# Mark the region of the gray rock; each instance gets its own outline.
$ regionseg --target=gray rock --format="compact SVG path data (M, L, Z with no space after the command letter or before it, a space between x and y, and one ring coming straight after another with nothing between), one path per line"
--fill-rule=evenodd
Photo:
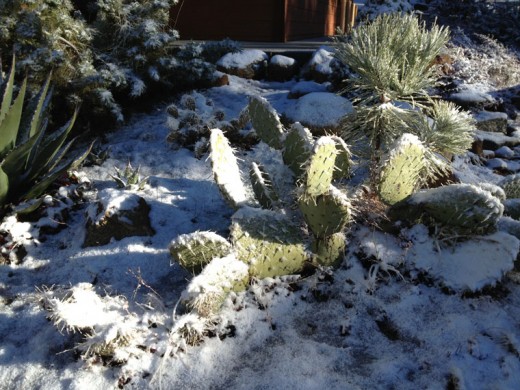
M508 117L506 113L500 112L494 112L482 111L477 114L474 117L476 121L476 125L477 129L484 131L494 132L506 134L507 130L508 122L507 124Z
M296 74L298 69L298 65L296 61L292 58L281 55L276 55L271 58L268 66L268 70L267 74L269 79L275 81L279 81L281 82L291 80Z

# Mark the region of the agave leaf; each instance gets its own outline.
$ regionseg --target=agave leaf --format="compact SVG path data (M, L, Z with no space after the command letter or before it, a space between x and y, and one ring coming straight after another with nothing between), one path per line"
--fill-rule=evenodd
M118 188L125 188L126 186L126 182L121 178L117 176L111 175L110 173L110 175L115 181Z
M94 144L94 141L86 150L85 152L78 156L70 158L58 166L54 168L51 172L44 177L22 196L25 199L30 199L35 198L39 196L59 177L67 171L76 169L84 160L88 155L91 151Z
M18 95L13 104L8 110L2 122L0 122L0 158L6 155L10 150L14 148L17 136L21 118L24 100L27 84L27 79L25 79L19 92Z
M40 197L33 202L29 202L20 206L17 206L15 210L14 210L17 215L26 215L31 213L37 210L43 203L44 197Z
M28 161L28 166L39 170L40 173L43 170L49 170L52 162L53 162L56 155L65 141L71 130L77 116L78 109L76 109L71 119L60 129L43 141L41 145L37 146L36 152L29 163ZM33 177L34 172L29 177Z
M8 194L9 186L9 178L3 170L1 164L0 166L0 208L6 202Z
M14 56L13 56L11 69L5 85L5 88L3 92L1 105L0 108L0 124L2 122L9 109L11 105L13 92L14 82L15 64L15 60Z
M9 152L9 153L5 158L1 165L4 172L10 177L12 181L10 184L12 188L16 188L17 183L21 182L23 179L26 161L39 137L38 133L27 142L23 144L18 146Z
M42 121L44 118L44 113L50 102L52 93L48 93L52 74L50 73L45 83L36 97L35 97L27 104L22 116L22 119L17 139L17 145L25 142L35 134L41 127Z

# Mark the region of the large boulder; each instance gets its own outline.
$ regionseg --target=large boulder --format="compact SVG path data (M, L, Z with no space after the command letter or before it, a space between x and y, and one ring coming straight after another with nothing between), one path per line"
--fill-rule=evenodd
M86 236L82 247L99 246L108 244L112 239L119 240L127 237L136 236L151 236L155 234L154 230L151 226L149 215L150 207L142 197L130 192L113 189L106 189L101 192L99 197L101 200L97 203L93 204L87 211Z
M296 60L290 57L285 56L281 55L274 55L269 62L268 69L268 79L275 81L279 81L281 82L290 80L296 75L298 67Z
M350 100L332 93L324 92L313 92L299 98L294 105L290 106L284 113L285 119L290 122L299 122L304 126L310 129L314 135L322 135L326 133L338 134L341 126L341 119L345 116L352 113L354 109Z

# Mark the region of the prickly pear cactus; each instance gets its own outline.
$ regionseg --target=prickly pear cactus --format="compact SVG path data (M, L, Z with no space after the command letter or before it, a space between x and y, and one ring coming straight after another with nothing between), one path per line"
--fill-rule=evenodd
M335 168L333 174L333 180L337 180L345 178L350 177L352 172L352 164L351 157L352 155L347 145L344 140L339 137L335 136L332 137L336 144L337 155L335 161Z
M379 172L378 177L377 189L382 201L390 205L394 204L404 199L415 192L421 178L421 174L425 167L425 157L426 149L416 135L407 134L403 134L396 142L394 146L384 160Z
M310 131L299 123L295 123L291 127L284 141L283 158L284 162L294 173L296 177L301 177L305 171L305 165L311 155L314 143L312 135Z
M224 238L215 233L206 231L204 232L196 232L188 234L184 234L179 236L170 243L169 249L172 256L183 268L195 274L200 273L203 267L207 264L214 258L228 256L232 251L231 244Z
M293 224L287 216L278 212L244 207L235 213L232 218L231 233L231 239L238 259L248 264L250 275L260 279L264 278L297 273L303 268L305 262L310 258L306 250L298 227Z
M249 116L253 127L259 138L274 149L282 149L285 135L284 129L281 123L278 115L266 99L258 96L251 96L248 107Z
M437 188L419 191L402 201L393 205L389 210L388 215L393 220L408 220L414 222L421 220L426 223L430 222L437 225L448 227L454 232L460 234L483 234L491 232L495 229L498 221L503 214L504 208L500 200L489 192L469 184L453 184Z
M273 187L272 181L269 175L263 168L257 164L253 162L250 171L250 177L254 193L256 198L262 207L266 209L273 209L276 204L277 204L279 199L277 194Z
M317 197L328 192L333 179L333 174L335 166L336 154L337 154L336 143L332 137L324 136L318 139L315 144L309 160L305 168L305 180L304 182L305 192L308 197Z
M200 274L192 279L180 299L191 309L195 310L200 315L206 317L216 314L231 291L236 292L246 290L249 280L248 266L244 262L237 260L233 253L223 258L215 258L208 264L204 268Z
M330 185L328 191L316 197L306 195L306 190L300 194L298 202L301 211L307 224L315 237L321 238L329 236L342 231L350 220L351 214L351 206L348 197L335 187Z
M230 203L232 207L237 208L247 203L247 198L246 191L241 180L240 173L237 161L229 142L221 130L217 129L212 129L210 139L210 156L212 164L212 168L215 180L221 192L226 200Z
M326 266L336 267L340 265L344 258L346 247L346 238L344 233L336 233L330 236L316 239L312 245L312 250L314 254L314 258L317 263Z
M505 194L508 199L516 198L520 198L520 174L508 175L497 184L504 190Z

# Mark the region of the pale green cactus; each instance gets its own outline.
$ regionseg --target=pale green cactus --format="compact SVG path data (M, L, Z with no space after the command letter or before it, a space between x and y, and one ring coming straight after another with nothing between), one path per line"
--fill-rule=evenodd
M202 232L198 231L193 233L180 235L170 243L169 249L172 257L185 269L195 274L200 273L204 266L210 262L214 258L218 258L228 256L232 251L232 246L226 239L215 233L211 232Z
M413 222L420 221L450 228L454 232L460 234L485 234L494 230L498 221L503 214L504 208L500 200L490 192L469 184L453 184L437 188L419 191L400 202L393 205L389 210L388 214L391 219L398 220L407 220Z
M426 166L426 150L419 139L415 136L410 134L405 134L396 141L394 146L387 155L382 164L378 176L377 190L382 201L391 205L396 203L404 199L416 191L421 179L421 175Z
M352 173L352 163L351 159L352 155L347 145L344 140L339 137L335 136L331 138L336 142L336 148L337 152L335 162L335 168L333 174L333 180L337 180L350 177Z
M266 99L258 96L251 96L249 101L248 110L249 116L254 129L259 138L274 149L282 149L285 136L284 128L280 121L279 116Z
M501 180L498 184L504 191L507 199L520 198L520 174L515 174L507 176Z
M283 158L284 162L294 173L296 177L301 177L305 171L305 165L309 158L312 152L314 141L311 133L309 130L299 123L294 123L291 127L284 141Z
M344 233L340 232L326 237L316 239L312 245L312 250L314 254L314 258L317 263L324 266L331 266L336 267L340 265L343 260L346 248L346 237Z
M324 136L318 139L315 144L312 152L305 169L304 187L306 196L311 197L316 197L328 192L333 179L333 174L335 166L336 155L337 155L336 143L332 137Z
M200 274L192 279L183 294L181 298L188 308L196 311L200 316L207 317L217 314L230 292L240 292L247 288L249 281L249 276L248 267L244 262L240 261L232 254L225 257L212 259L210 263L206 265Z
M223 196L230 204L234 208L238 208L247 203L247 197L245 188L241 180L238 164L228 140L220 129L212 129L210 137L210 156L214 178Z
M232 218L231 233L231 240L238 258L248 264L250 275L259 279L297 273L301 271L305 262L311 258L306 249L298 226L294 225L288 217L276 211L256 209L245 207L235 213Z
M335 187L330 185L328 191L318 196L309 196L305 190L302 191L298 201L301 212L302 211L304 219L315 237L321 238L329 236L342 231L350 220L351 216L351 205L347 196Z
M278 196L273 186L272 181L268 173L264 169L263 167L253 162L251 166L250 173L250 177L254 193L256 198L262 207L266 209L273 209L279 200Z

